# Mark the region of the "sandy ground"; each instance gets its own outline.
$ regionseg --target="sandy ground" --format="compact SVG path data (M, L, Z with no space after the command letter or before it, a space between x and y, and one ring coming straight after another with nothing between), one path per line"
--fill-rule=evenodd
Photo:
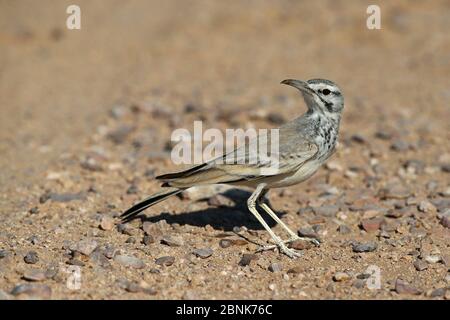
M105 299L405 299L449 299L450 155L449 131L450 67L449 53L450 5L449 1L381 1L382 30L366 29L366 1L78 1L82 11L82 29L74 32L65 28L66 8L71 1L5 1L0 1L0 281L0 298ZM128 225L114 226L115 216L160 187L153 176L180 168L170 162L170 133L177 128L193 129L193 120L203 120L205 128L273 128L305 111L304 103L295 90L278 84L285 78L309 79L319 77L331 79L342 87L346 101L338 151L324 168L304 184L270 192L271 204L291 228L321 239L321 247L303 248L303 258L294 260L273 251L251 255L270 238L245 207L246 191L230 190L218 197L195 191L159 204ZM282 230L271 222L275 232L282 234Z

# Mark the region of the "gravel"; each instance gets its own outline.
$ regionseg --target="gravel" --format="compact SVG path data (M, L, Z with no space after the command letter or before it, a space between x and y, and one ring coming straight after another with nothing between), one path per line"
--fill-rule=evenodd
M143 242L145 245L149 245L154 243L156 242L153 236L148 234L143 237Z
M179 247L184 246L184 242L181 236L165 235L164 235L161 240L161 243L167 245L171 247Z
M164 257L157 258L155 261L155 262L157 265L166 266L172 266L175 261L175 257L171 256L162 256Z
M309 227L305 227L298 230L298 234L300 237L304 237L309 238L319 239L319 236L314 229Z
M280 263L271 263L268 268L269 271L274 273L279 272L281 272L283 268L282 269L282 264Z
M351 277L348 273L344 272L336 272L333 276L333 280L336 282L340 282L347 281L351 279Z
M241 259L238 264L240 265L238 266L244 267L250 265L250 264L252 261L257 259L257 255L255 254L243 254L243 257L242 255Z
M39 299L46 300L51 298L52 294L52 290L49 286L42 284L29 283L25 284L20 284L14 287L11 294L17 298L23 298L33 300Z
M385 222L384 218L373 218L371 219L363 219L361 222L361 226L365 231L370 232L375 232L379 230L384 222Z
M90 239L85 239L80 241L69 248L74 252L78 252L86 256L90 256L98 246L98 244L96 240Z
M425 261L418 259L414 261L414 267L415 267L417 271L423 271L427 269L428 268L428 264Z
M215 252L210 248L202 248L198 249L195 249L193 252L194 255L203 259L210 257Z
M125 267L130 267L136 269L142 269L146 266L144 262L138 258L132 256L124 255L117 255L114 257L114 261Z
M366 243L357 243L352 246L353 251L359 253L367 252L371 252L376 250L378 246L375 242L370 242Z
M113 230L115 226L115 222L114 218L107 216L103 216L101 219L100 226L99 226L102 230L109 231Z
M33 251L29 251L24 257L24 259L25 263L30 264L36 264L39 260L37 252Z
M411 286L408 282L401 279L397 279L395 283L395 290L398 294L417 295L421 294L421 290L418 289L413 286Z
M31 270L25 271L23 278L24 280L33 281L42 281L46 279L47 277L46 272L45 272L41 270L33 269Z
M339 211L340 207L336 205L322 205L324 206L317 207L313 207L313 212L318 215L326 217L334 217Z

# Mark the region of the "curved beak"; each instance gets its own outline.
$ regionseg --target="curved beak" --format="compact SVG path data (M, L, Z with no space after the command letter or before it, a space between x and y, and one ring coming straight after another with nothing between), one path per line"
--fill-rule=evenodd
M285 84L291 86L292 86L307 94L312 95L314 94L314 91L310 88L306 82L300 80L290 79L286 79L281 82L281 84Z

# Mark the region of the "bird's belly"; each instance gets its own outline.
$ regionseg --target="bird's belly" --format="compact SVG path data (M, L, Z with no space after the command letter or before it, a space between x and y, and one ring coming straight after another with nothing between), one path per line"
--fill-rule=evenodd
M309 161L304 164L293 174L275 182L269 186L275 188L280 187L284 187L294 185L302 182L306 180L312 176L318 169L320 167L320 163L318 161L312 160L314 161Z

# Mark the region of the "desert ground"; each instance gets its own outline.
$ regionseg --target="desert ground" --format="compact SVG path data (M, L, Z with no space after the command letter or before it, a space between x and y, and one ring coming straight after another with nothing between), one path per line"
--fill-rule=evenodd
M76 1L81 9L81 30L66 29L67 7L72 1L0 1L0 6L0 279L0 299L450 299L450 39L450 1L378 1L381 11L381 30L369 30L366 25L368 1L119 1ZM123 210L161 188L154 176L182 169L171 161L171 133L178 128L193 129L193 121L202 120L204 128L273 128L302 114L307 109L298 91L278 83L287 78L303 79L324 78L335 81L343 90L345 101L338 150L323 168L305 183L269 192L271 205L290 228L322 242L318 247L300 243L293 244L304 256L293 260L275 250L255 254L258 247L271 241L268 234L245 208L249 190L208 187L191 190L149 209L125 226L117 217ZM282 229L265 215L275 233L285 236Z

